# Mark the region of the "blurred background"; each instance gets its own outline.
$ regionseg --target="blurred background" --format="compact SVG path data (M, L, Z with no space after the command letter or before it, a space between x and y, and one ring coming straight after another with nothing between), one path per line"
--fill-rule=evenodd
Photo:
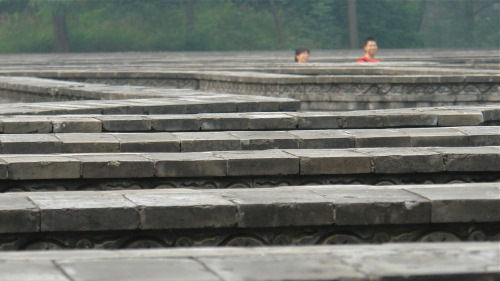
M95 52L139 51L220 51L289 50L301 45L314 49L356 49L361 47L364 37L376 36L380 48L390 49L399 48L500 48L500 0L146 0L0 0L0 53Z

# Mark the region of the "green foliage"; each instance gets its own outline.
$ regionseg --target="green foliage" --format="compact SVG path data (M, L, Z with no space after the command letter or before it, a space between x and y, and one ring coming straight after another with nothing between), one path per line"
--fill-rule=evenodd
M298 46L305 46L315 49L349 48L349 27L346 0L193 0L192 19L188 21L188 0L0 0L0 52L49 52L54 50L54 37L53 15L57 9L65 9L70 51L76 52L127 51L168 51L189 50L204 51L227 50L259 50L292 49ZM451 47L456 48L475 47L500 48L499 14L500 0L442 0L438 1L410 0L357 0L357 14L359 41L368 36L377 37L381 48Z

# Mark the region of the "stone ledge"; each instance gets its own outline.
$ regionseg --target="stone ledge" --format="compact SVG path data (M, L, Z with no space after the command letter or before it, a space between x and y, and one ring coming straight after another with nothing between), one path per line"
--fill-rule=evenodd
M168 114L162 115L154 114L144 115L143 111L161 107L166 100L157 100L155 105L148 100L134 100L133 105L143 104L145 109L137 110L138 114L132 115L97 115L93 114L79 115L64 115L60 116L48 115L27 116L23 115L0 116L0 132L13 134L34 133L104 132L151 131L203 131L226 130L282 130L297 129L379 128L416 127L474 126L500 121L500 106L448 107L420 109L398 109L355 111L345 112L265 112L217 113L185 114ZM129 107L126 111L136 111ZM262 102L258 100L256 105ZM188 110L184 108L182 112Z
M166 275L172 280L234 281L239 280L327 280L395 280L399 279L424 280L496 280L500 275L498 264L498 242L456 242L452 243L416 243L369 245L336 245L293 247L268 247L246 248L242 247L191 249L133 250L96 250L54 251L48 252L38 251L2 253L0 275L2 279L29 280L42 278L57 281L82 280L110 280L114 279L145 280L164 280Z
M68 153L155 152L191 152L214 151L258 150L275 149L316 149L386 147L427 147L431 146L454 147L472 147L500 145L500 126L468 127L420 128L371 129L317 130L271 131L229 131L207 132L177 132L169 133L165 132L113 133L68 133L46 134L0 134L0 154L35 154Z
M0 179L30 180L35 179L112 178L175 177L200 177L284 175L325 175L391 173L420 173L454 171L452 172L500 171L500 146L485 146L483 147L410 147L403 149L383 148L321 149L250 150L244 151L173 153L117 153L39 154L8 154L0 155ZM182 172L176 172L176 164L184 167Z
M500 191L500 186L496 183L471 183L469 184L398 186L329 185L315 186L299 186L253 189L198 190L188 189L152 190L91 191L26 193L8 193L0 194L0 202L11 202L0 207L1 219L0 229L3 233L30 232L127 230L136 229L183 229L239 227L237 228L299 226L414 224L476 222L500 222L500 197L495 197ZM18 224L20 220L26 224Z

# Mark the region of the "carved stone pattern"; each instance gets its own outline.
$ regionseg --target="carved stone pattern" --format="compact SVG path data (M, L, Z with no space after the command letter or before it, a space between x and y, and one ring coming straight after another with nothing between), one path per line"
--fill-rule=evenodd
M302 185L350 184L386 185L399 184L425 184L485 182L500 182L500 174L484 172L454 173L408 174L392 174L382 175L378 174L360 175L329 175L307 176L276 176L268 177L264 176L244 177L186 178L156 178L134 179L98 179L58 180L14 181L6 180L0 181L0 192L35 191L63 191L86 190L124 190L170 188L188 188L211 189L232 188L245 187L245 188Z
M395 242L466 241L500 241L500 225L493 223L478 224L393 225L379 226L351 226L347 227L337 226L249 229L238 229L234 228L220 229L205 229L201 231L192 231L186 230L172 231L168 230L148 231L93 232L63 233L5 234L0 235L0 250L67 249L93 248L98 249L145 248L204 246L251 246L274 245L307 245L330 244L361 244Z

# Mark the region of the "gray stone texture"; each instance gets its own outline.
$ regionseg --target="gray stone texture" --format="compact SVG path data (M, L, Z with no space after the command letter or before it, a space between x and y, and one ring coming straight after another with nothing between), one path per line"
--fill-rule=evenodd
M221 158L215 156L211 153L207 152L186 152L184 153L164 153L144 154L144 156L154 162L155 172L155 176L160 177L196 177L227 176L227 161Z
M112 135L119 141L120 145L120 151L123 152L180 152L180 140L175 137L170 133L150 133L146 134L138 133L116 133Z
M172 133L174 137L175 137L181 140L181 151L184 152L209 151L234 150L240 150L240 140L237 138L225 132L213 132L195 133L187 132L185 133Z
M36 206L25 196L11 196L7 197L0 197L0 233L14 233L35 232L39 231L40 219L40 213Z
M20 156L8 155L0 157L2 161L7 164L8 174L8 178L14 180L46 179L63 179L80 178L81 172L81 163L76 158L54 155L31 155L28 154Z
M110 152L120 152L120 144L118 140L115 136L111 134L101 133L65 133L61 134L54 134L61 142L61 147L62 152L67 153L87 153Z
M295 156L279 150L266 150L262 151L234 151L214 152L215 155L223 159L227 160L227 176L233 176L258 175L291 175L299 173L299 159Z
M122 154L118 155L110 154L75 154L72 156L81 162L82 176L84 178L131 178L154 177L154 164L151 160L139 155L129 154Z
M298 149L300 150L287 150L285 151L300 158L300 175L340 174L371 173L372 169L370 156L365 154L349 150L333 149L325 150L327 149L305 150Z
M465 149L451 147L433 148L432 150L442 154L444 159L445 171L500 171L500 147L496 146L490 147L472 147Z
M40 193L29 195L30 200L40 208L41 218L41 231L47 232L56 231L87 231L116 230L137 229L140 221L138 211L135 205L120 194L103 192L97 193L90 191L84 192L73 192L69 194L59 193Z

